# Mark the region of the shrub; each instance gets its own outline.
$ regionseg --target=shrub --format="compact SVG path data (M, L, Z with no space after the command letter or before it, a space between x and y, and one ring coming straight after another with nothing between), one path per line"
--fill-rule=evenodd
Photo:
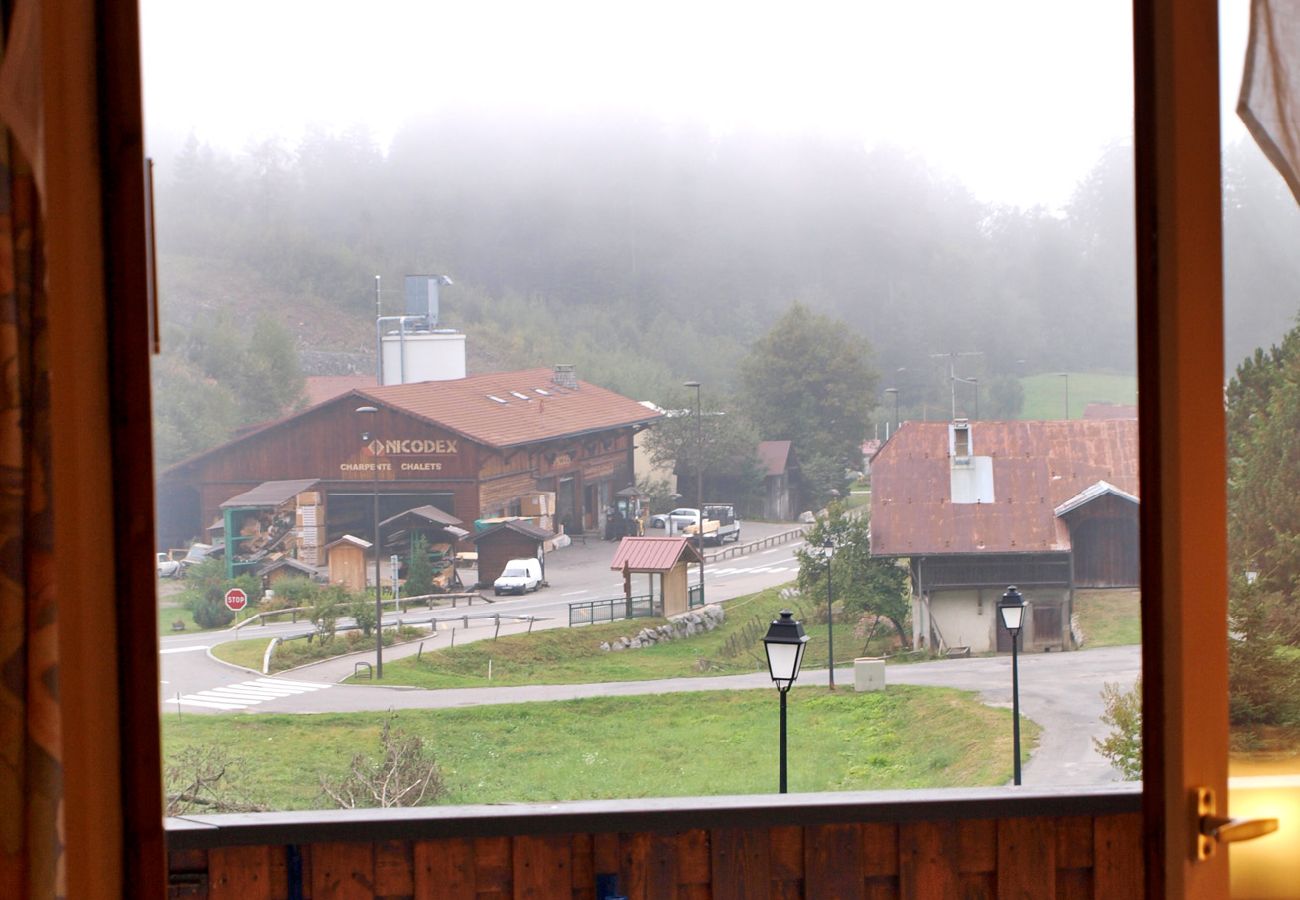
M433 592L433 569L428 556L428 542L423 536L419 536L413 541L407 571L405 586L406 596L420 596L429 594Z
M1132 690L1126 692L1121 690L1118 684L1108 683L1104 685L1102 695L1105 706L1101 721L1113 727L1111 733L1103 740L1094 739L1094 748L1129 780L1139 780L1142 775L1142 727L1141 682L1140 677Z

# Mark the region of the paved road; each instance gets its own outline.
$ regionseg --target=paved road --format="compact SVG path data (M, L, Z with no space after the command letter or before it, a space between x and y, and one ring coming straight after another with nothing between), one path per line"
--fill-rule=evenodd
M608 567L616 544L592 539L547 554L546 568L549 587L532 594L514 598L492 598L495 602L456 609L414 610L403 616L405 621L427 620L431 615L441 620L440 634L425 641L425 649L441 648L450 644L454 630L456 644L492 637L496 630L492 615L538 617L533 628L567 627L569 603L622 596L622 576ZM248 626L238 633L229 631L184 635L167 635L161 638L160 697L166 710L175 711L178 695L182 707L209 708L202 704L220 700L204 692L223 689L235 681L243 681L241 670L216 661L206 653L213 645L240 638L253 639L304 633L304 624L279 623L265 626ZM795 541L706 565L706 595L711 602L721 602L794 580L798 569L792 553L804 543ZM337 682L353 674L356 659L371 659L363 655L325 662L286 675L309 682ZM748 542L791 530L792 524L746 523L742 536ZM415 644L385 650L385 659L396 659L418 651ZM509 624L504 618L499 633L505 635L528 630L527 623ZM647 576L634 576L633 591L645 590ZM391 613L384 621L397 618Z

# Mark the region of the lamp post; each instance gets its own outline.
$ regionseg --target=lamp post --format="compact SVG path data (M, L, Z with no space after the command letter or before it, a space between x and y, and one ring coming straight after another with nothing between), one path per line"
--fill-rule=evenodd
M1070 417L1068 385L1068 372L1059 372L1058 375L1063 378L1064 388L1064 406L1065 418L1067 421Z
M894 431L896 432L899 427L899 404L900 390L897 388L886 388L884 393L894 395L895 416L894 417Z
M979 420L979 382L977 377L971 377L970 382L974 389L974 420Z
M828 667L829 691L835 691L833 640L833 617L832 574L831 562L834 552L834 542L828 535L822 544L822 552L826 562L828 630Z
M780 698L779 775L779 793L787 793L787 720L786 711L787 695L799 673L802 658L808 638L800 622L793 619L792 611L782 610L778 619L773 621L763 639L771 676L779 692Z
M383 676L382 641L382 587L379 569L379 562L381 550L379 527L378 452L374 452L372 464L373 533L373 549L375 564L375 602L376 620L375 625L376 657L375 678L381 680ZM354 411L365 416L368 423L373 421L372 417L378 414L377 406L361 406ZM369 444L376 435L368 428L361 435L363 446Z
M686 381L683 385L688 388L694 388L696 395L696 456L695 463L697 478L697 544L700 556L699 571L700 604L705 605L703 549L704 543L704 512L702 484L703 461L702 452L702 430L701 385L699 381Z
M1013 783L1017 786L1021 785L1020 734L1018 694L1018 667L1017 652L1018 636L1022 628L1025 602L1015 585L1008 587L998 604L998 609L1003 625L1011 636L1012 659L1013 729Z

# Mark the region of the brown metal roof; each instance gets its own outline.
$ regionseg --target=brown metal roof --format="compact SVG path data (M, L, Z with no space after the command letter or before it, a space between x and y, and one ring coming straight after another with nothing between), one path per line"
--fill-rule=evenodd
M516 521L512 520L498 523L473 535L470 540L476 543L487 537L497 534L505 530L509 530L539 541L546 541L556 536L551 532L527 521Z
M310 490L320 482L316 479L299 479L297 480L267 481L250 490L232 497L222 503L220 508L245 507L277 507L287 502L298 494Z
M905 422L872 461L872 555L899 556L999 552L1050 552L1070 549L1069 532L1053 511L1101 480L1130 495L1139 496L1137 420L1068 420L1064 421L970 422L972 455L991 458L994 499L991 503L952 504L949 422Z
M432 505L425 505L410 509L384 520L380 524L381 528L404 520L408 517L420 522L431 523L443 526L454 526L463 524L463 520Z
M610 569L622 571L626 562L628 571L639 573L661 573L670 571L681 561L703 563L698 549L686 537L623 537L620 542Z
M758 446L758 456L766 476L774 476L781 475L786 471L791 444L790 440L780 441L761 441Z
M575 389L554 384L550 368L478 375L454 380L357 389L356 395L411 413L487 446L506 447L651 422L662 416L636 401L590 383L578 381Z

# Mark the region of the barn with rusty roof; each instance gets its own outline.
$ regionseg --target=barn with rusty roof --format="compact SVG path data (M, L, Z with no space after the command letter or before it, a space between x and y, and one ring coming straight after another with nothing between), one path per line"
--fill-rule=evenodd
M996 602L1008 585L1017 585L1032 606L1022 639L1026 648L1063 649L1071 646L1070 622L1075 588L1135 586L1138 582L1138 448L1136 419L1109 420L907 422L887 441L872 462L871 538L873 555L906 560L911 573L913 633L917 645L943 650L960 646L975 652L1011 648L1005 631L998 626Z
M634 435L661 416L626 396L577 379L571 367L556 366L444 380L355 388L170 467L159 478L159 533L167 546L201 535L226 500L267 482L308 479L317 483L296 498L298 535L321 547L345 534L372 535L374 492L378 493L382 521L430 505L464 522L466 529L482 517L532 516L545 528L570 532L603 531L605 512L617 491L631 482Z

